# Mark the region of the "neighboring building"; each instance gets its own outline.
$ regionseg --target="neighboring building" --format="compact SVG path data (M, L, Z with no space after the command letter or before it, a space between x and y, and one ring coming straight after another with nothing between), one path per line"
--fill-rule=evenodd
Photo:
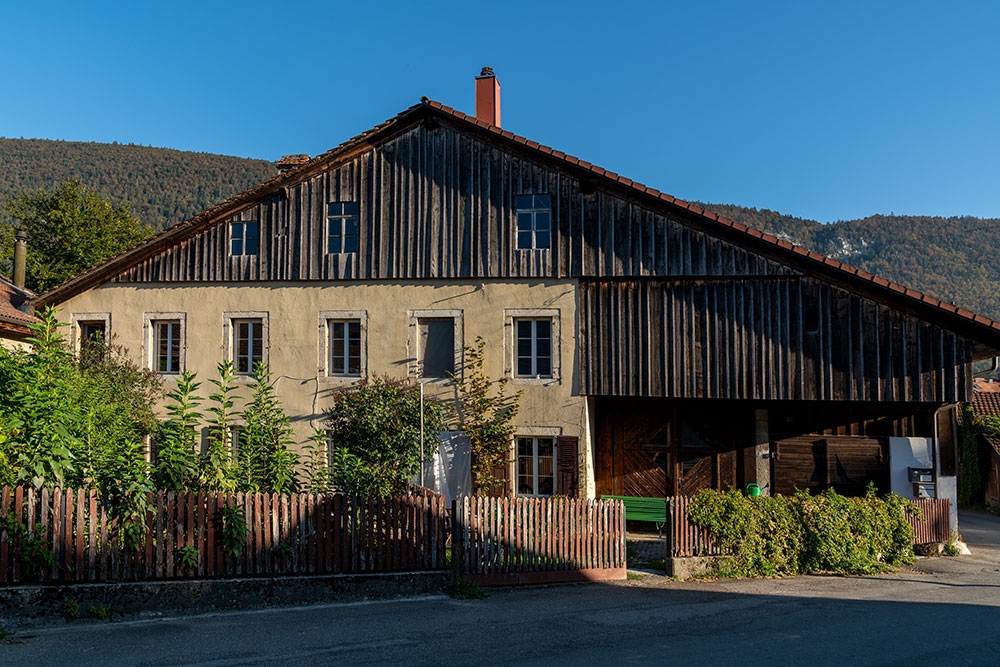
M1000 324L730 220L499 128L499 85L489 71L477 79L477 118L426 99L371 130L183 223L41 295L35 304L58 304L76 339L102 329L169 380L184 368L206 380L225 356L246 373L255 358L269 362L301 442L319 422L331 391L377 374L412 378L443 399L455 395L445 371L461 372L463 347L482 335L488 343L486 370L524 390L508 476L512 493L658 496L755 482L785 494L797 487L861 492L869 481L891 488L890 438L924 439L935 453L940 489L954 488L955 444L948 406L972 398L972 361L999 354Z
M29 347L24 340L32 334L27 325L39 322L37 317L28 313L27 308L28 301L36 296L34 292L15 285L13 281L0 274L0 345L5 347L25 349Z
M1000 438L996 437L985 438L988 450L987 467L985 478L984 501L987 506L996 509L1000 508ZM974 393L972 404L974 414L978 416L990 416L1000 418L1000 381L976 378L974 382Z

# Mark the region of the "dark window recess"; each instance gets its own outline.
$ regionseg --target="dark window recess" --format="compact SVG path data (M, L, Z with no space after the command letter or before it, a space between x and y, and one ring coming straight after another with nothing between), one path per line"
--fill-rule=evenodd
M92 321L90 322L80 322L80 345L81 351L86 351L90 349L100 349L103 345L106 339L106 323L103 321Z
M429 318L419 320L419 345L421 372L421 377L434 378L440 378L447 377L447 373L454 373L455 365L455 353L454 322L453 318Z
M180 372L180 355L181 345L180 322L176 320L154 321L156 360L156 372L167 374L176 374Z
M357 202L333 202L328 204L327 229L328 253L356 253L358 249L358 212L359 208Z
M230 223L231 249L231 256L240 256L257 255L259 251L259 223L256 221L239 221Z
M331 356L329 369L330 375L360 375L361 343L360 320L334 320L329 322L331 340L330 344Z
M234 341L234 352L233 356L237 374L252 374L257 363L263 361L263 322L257 318L250 320L233 320L233 328L235 332Z
M243 447L245 443L245 426L235 425L230 427L230 434L231 456L234 461L238 461L240 456L240 451Z
M516 335L516 377L552 377L552 344L551 333L552 325L550 319L516 319L515 323Z
M546 194L537 194L533 195L518 195L515 201L516 215L517 249L530 249L549 248L551 240L551 197Z

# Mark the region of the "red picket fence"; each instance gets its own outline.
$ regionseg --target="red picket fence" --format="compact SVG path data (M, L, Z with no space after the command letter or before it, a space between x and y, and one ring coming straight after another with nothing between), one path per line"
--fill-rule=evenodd
M70 582L304 574L383 572L444 569L447 523L444 496L417 493L386 499L333 495L245 493L228 494L156 492L148 494L149 507L137 549L126 549L125 535L93 490L4 488L0 492L0 585L34 581ZM246 523L245 542L236 553L226 553L221 519L226 508L242 508Z
M691 523L687 513L692 501L691 496L676 496L667 499L668 515L668 540L667 553L674 558L683 557L720 555L724 553L711 531ZM946 499L921 499L913 501L920 510L920 516L909 516L908 521L914 531L914 544L921 544L931 542L946 542L953 532L950 526L950 501Z
M453 534L453 563L456 579L470 580L481 585L507 585L546 582L625 579L625 507L619 500L579 500L564 498L524 498L466 497L452 502Z

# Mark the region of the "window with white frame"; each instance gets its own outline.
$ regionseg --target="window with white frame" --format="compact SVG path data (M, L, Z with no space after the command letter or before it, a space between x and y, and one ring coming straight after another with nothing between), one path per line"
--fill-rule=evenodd
M328 321L329 345L330 357L328 363L328 374L338 376L360 376L362 367L362 324L360 319L333 319Z
M327 227L327 253L356 253L358 249L358 214L359 208L357 202L332 202L328 204Z
M550 247L551 233L551 197L547 194L518 195L515 200L517 237L517 249L538 249Z
M518 495L526 495L543 496L555 494L557 490L555 470L556 460L556 446L554 437L518 437L516 441L516 467L517 483L516 490Z
M232 357L237 374L249 375L253 373L256 365L264 360L264 324L262 319L256 318L232 319Z
M552 318L515 318L514 322L515 336L515 376L521 378L551 378L553 374L552 351Z
M168 374L178 374L182 370L181 365L182 333L181 322L178 318L167 320L155 320L151 321L153 341L153 370L159 373Z
M244 256L257 255L259 251L259 223L256 221L234 221L230 223L231 256Z

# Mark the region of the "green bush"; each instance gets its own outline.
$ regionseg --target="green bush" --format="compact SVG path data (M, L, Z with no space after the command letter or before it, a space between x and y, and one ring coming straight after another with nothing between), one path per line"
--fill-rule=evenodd
M856 499L842 496L831 489L814 496L802 490L791 496L751 497L734 490L725 491L703 490L696 495L689 511L689 518L697 525L708 529L716 536L727 555L716 559L715 572L723 576L763 576L831 572L849 574L867 574L885 571L888 567L911 562L913 533L906 516L918 511L914 504L894 494L878 497L871 487L865 496Z

